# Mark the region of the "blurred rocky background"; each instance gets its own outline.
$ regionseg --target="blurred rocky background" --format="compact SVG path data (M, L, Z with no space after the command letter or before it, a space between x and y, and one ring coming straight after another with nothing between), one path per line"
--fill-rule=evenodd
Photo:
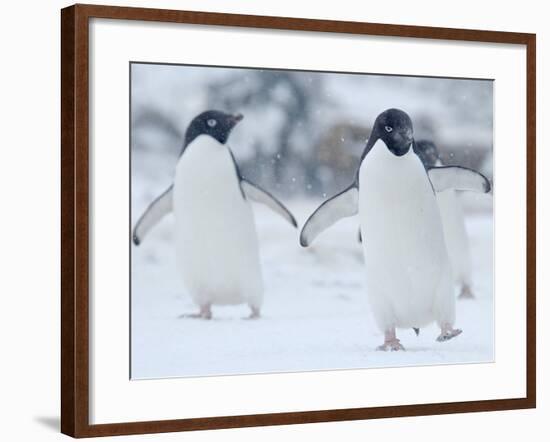
M493 97L493 81L380 75L320 73L294 71L145 64L132 64L131 113L132 174L141 176L147 181L169 183L182 145L185 129L192 118L210 107L244 114L245 118L234 131L229 142L243 174L277 194L286 196L323 198L336 192L351 182L375 118L383 110L392 107L404 109L413 119L416 139L430 139L440 148L443 164L467 166L481 171L492 179Z

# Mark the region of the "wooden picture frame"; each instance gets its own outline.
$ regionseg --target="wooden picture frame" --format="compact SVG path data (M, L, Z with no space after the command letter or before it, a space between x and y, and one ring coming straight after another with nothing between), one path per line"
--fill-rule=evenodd
M533 34L367 23L168 10L86 5L75 5L62 10L61 15L61 212L61 268L62 272L61 287L61 432L74 437L85 437L292 424L487 411L534 408L536 403L536 179L535 173L536 119L535 93L536 89L536 38ZM527 314L526 397L506 399L364 408L321 410L264 414L90 425L88 420L89 410L89 249L89 129L89 21L91 17L124 20L135 20L300 31L320 32L462 41L518 44L526 46L527 110L527 206L526 217L527 227L526 310Z

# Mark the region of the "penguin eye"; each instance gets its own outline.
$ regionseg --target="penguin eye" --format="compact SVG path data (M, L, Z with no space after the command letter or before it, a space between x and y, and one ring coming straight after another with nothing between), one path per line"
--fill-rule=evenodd
M389 133L393 131L393 128L390 126L385 126L386 133L387 132Z
M208 118L207 123L208 126L213 128L214 127L217 125L217 121L214 119L209 119Z

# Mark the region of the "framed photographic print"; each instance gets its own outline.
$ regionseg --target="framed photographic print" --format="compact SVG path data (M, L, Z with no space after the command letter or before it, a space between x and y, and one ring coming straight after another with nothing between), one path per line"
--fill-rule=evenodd
M76 5L62 10L62 433L84 437L530 408L536 404L535 181L535 35L531 34L103 6Z

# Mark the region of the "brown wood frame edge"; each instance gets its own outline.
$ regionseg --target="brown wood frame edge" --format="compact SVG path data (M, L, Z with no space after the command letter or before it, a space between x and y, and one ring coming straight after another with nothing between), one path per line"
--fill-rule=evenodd
M61 10L61 432L74 437L84 437L278 425L473 412L534 408L536 404L536 153L536 38L535 34L337 21L168 10L77 4ZM88 423L89 408L88 301L88 58L88 21L90 17L256 28L341 33L515 44L526 45L527 53L527 289L527 393L525 398L446 403L265 414L92 425Z

